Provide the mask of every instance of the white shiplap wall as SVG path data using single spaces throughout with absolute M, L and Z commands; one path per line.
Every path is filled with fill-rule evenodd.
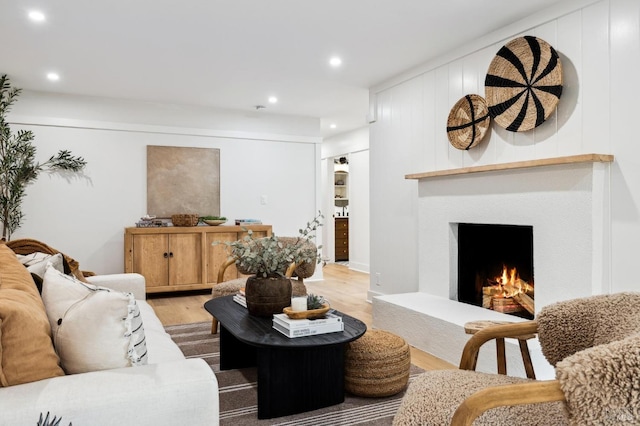
M 568 1 L 472 43 L 451 54 L 372 89 L 371 98 L 376 110 L 376 122 L 370 126 L 371 144 L 371 254 L 372 292 L 386 294 L 416 291 L 418 284 L 417 236 L 418 232 L 417 208 L 418 192 L 417 182 L 404 180 L 404 174 L 428 171 L 597 152 L 614 154 L 616 158 L 611 177 L 611 219 L 612 245 L 611 249 L 613 290 L 640 289 L 632 253 L 640 238 L 640 189 L 639 146 L 636 128 L 640 90 L 638 71 L 640 67 L 640 3 L 636 0 L 605 0 L 601 1 Z M 494 124 L 482 144 L 468 151 L 459 151 L 450 145 L 445 131 L 448 113 L 458 99 L 469 93 L 484 95 L 484 80 L 488 67 L 496 52 L 508 41 L 521 35 L 533 35 L 548 41 L 559 53 L 563 64 L 564 90 L 558 108 L 543 125 L 529 132 L 519 133 L 508 132 Z M 380 273 L 380 286 L 374 282 L 375 273 Z

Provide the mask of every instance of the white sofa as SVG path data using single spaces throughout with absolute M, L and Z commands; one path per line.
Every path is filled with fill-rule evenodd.
M 23 425 L 33 426 L 37 424 L 40 414 L 50 412 L 50 420 L 54 415 L 62 419 L 60 426 L 72 426 L 131 425 L 219 425 L 218 385 L 215 375 L 203 359 L 187 359 L 165 331 L 150 305 L 145 300 L 145 286 L 144 277 L 138 274 L 113 274 L 87 278 L 93 284 L 133 293 L 140 308 L 145 332 L 148 355 L 148 365 L 62 376 L 6 387 L 0 387 L 0 425 L 18 426 Z

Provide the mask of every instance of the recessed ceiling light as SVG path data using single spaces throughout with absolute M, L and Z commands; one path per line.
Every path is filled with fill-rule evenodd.
M 332 67 L 339 67 L 342 63 L 342 62 L 341 58 L 337 57 L 332 57 L 329 62 Z
M 60 77 L 57 73 L 51 72 L 47 74 L 47 79 L 51 81 L 57 81 L 61 78 Z
M 274 104 L 278 102 L 278 98 L 274 96 L 270 96 L 268 99 L 268 102 Z
M 42 12 L 33 10 L 28 13 L 28 16 L 32 21 L 37 22 L 41 22 L 45 21 L 46 17 L 45 16 Z
M 336 127 L 338 126 L 334 123 L 333 123 L 328 126 L 332 129 L 338 128 Z

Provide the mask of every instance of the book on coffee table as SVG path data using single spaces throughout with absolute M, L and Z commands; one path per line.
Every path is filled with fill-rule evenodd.
M 340 332 L 344 331 L 344 323 L 340 321 L 332 323 L 318 325 L 314 325 L 306 327 L 289 329 L 274 321 L 273 328 L 288 337 L 293 338 L 309 336 L 329 333 Z
M 294 319 L 290 318 L 285 314 L 274 314 L 273 319 L 274 324 L 277 323 L 288 329 L 302 328 L 315 327 L 321 325 L 340 323 L 342 323 L 342 317 L 328 311 L 322 318 L 312 319 Z
M 247 308 L 247 304 L 245 296 L 239 293 L 233 296 L 233 300 L 237 303 L 246 308 Z

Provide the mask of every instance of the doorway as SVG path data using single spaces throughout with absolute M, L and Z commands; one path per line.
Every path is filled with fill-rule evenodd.
M 324 220 L 322 229 L 323 245 L 323 262 L 337 262 L 345 265 L 350 269 L 369 273 L 370 254 L 369 197 L 369 150 L 349 151 L 343 151 L 344 146 L 330 151 L 322 159 L 322 200 Z M 345 241 L 338 241 L 348 256 L 348 260 L 336 260 L 335 254 L 336 244 L 336 221 L 340 217 L 349 225 L 337 236 L 349 238 Z M 336 190 L 344 192 L 336 199 Z M 345 172 L 340 176 L 335 172 Z
M 349 163 L 348 154 L 333 158 L 333 203 L 334 239 L 334 258 L 336 263 L 348 265 L 349 257 Z

